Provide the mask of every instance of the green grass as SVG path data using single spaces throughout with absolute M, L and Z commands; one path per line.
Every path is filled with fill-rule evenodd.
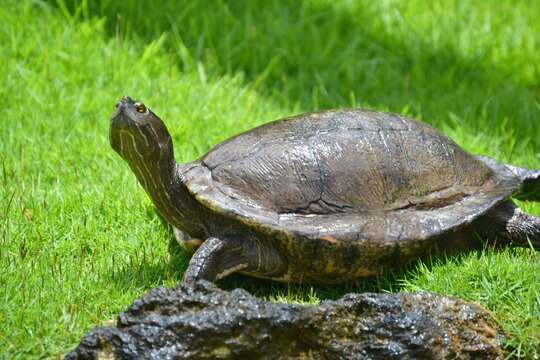
M 365 107 L 409 114 L 437 126 L 471 152 L 486 154 L 519 165 L 540 168 L 540 29 L 538 1 L 357 1 L 191 1 L 187 2 L 163 1 L 145 7 L 132 0 L 111 1 L 56 2 L 7 0 L 0 9 L 0 92 L 3 102 L 0 124 L 0 353 L 5 358 L 52 357 L 62 355 L 75 346 L 86 331 L 109 320 L 147 290 L 159 285 L 174 286 L 181 278 L 189 257 L 174 243 L 170 229 L 162 222 L 126 164 L 111 150 L 108 141 L 109 117 L 118 98 L 125 93 L 143 100 L 165 120 L 173 136 L 178 162 L 194 159 L 220 141 L 263 122 L 299 112 L 338 107 Z M 490 308 L 509 336 L 507 347 L 515 357 L 540 358 L 540 255 L 528 249 L 477 252 L 450 259 L 437 259 L 355 285 L 335 288 L 281 285 L 236 276 L 221 283 L 226 288 L 241 286 L 263 297 L 281 301 L 315 303 L 353 291 L 435 291 L 477 301 Z M 524 209 L 540 215 L 539 205 L 525 202 Z

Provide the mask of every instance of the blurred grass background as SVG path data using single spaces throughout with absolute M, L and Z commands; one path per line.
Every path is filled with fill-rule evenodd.
M 3 358 L 58 357 L 74 347 L 86 331 L 111 319 L 145 291 L 158 285 L 173 286 L 180 280 L 189 258 L 174 242 L 170 228 L 160 220 L 126 164 L 110 148 L 108 141 L 109 117 L 117 100 L 125 93 L 142 100 L 164 119 L 172 133 L 178 162 L 192 160 L 231 135 L 279 117 L 326 108 L 361 107 L 392 111 L 413 116 L 436 126 L 468 150 L 519 165 L 540 168 L 540 38 L 540 1 L 485 0 L 481 2 L 398 0 L 367 1 L 319 0 L 293 1 L 178 1 L 142 2 L 131 0 L 69 1 L 5 0 L 0 10 L 0 94 L 4 102 L 0 125 L 0 353 Z M 449 259 L 434 259 L 372 280 L 336 288 L 274 284 L 238 276 L 220 283 L 225 288 L 240 286 L 262 297 L 280 301 L 316 303 L 352 291 L 435 291 L 477 301 L 490 308 L 507 333 L 509 357 L 540 358 L 540 255 L 528 249 L 510 249 L 502 251 L 480 251 Z M 540 205 L 521 203 L 527 211 L 540 215 Z

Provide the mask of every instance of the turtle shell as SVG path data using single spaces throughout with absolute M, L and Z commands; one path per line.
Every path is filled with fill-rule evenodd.
M 329 242 L 368 242 L 388 243 L 417 241 L 439 235 L 467 224 L 513 194 L 522 182 L 506 167 L 494 168 L 467 153 L 456 144 L 433 128 L 420 122 L 393 114 L 360 110 L 338 110 L 306 114 L 266 124 L 232 138 L 218 145 L 190 167 L 184 175 L 189 192 L 204 206 L 256 230 L 282 239 L 308 239 Z

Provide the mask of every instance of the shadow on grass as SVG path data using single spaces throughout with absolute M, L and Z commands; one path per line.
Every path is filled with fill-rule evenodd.
M 163 227 L 168 229 L 168 240 L 167 251 L 169 254 L 169 259 L 142 257 L 131 259 L 111 273 L 110 280 L 120 289 L 124 291 L 132 289 L 148 289 L 159 286 L 171 286 L 180 282 L 184 273 L 187 268 L 191 255 L 181 248 L 177 243 L 174 237 L 171 226 L 167 223 L 156 213 Z
M 219 286 L 226 290 L 231 290 L 237 288 L 241 288 L 258 297 L 276 301 L 281 301 L 305 303 L 313 303 L 325 300 L 335 300 L 349 293 L 376 292 L 396 292 L 402 290 L 402 282 L 409 270 L 414 270 L 414 265 L 398 270 L 390 271 L 379 277 L 361 280 L 345 284 L 336 285 L 300 284 L 286 284 L 248 277 L 241 275 L 234 275 L 219 282 Z
M 364 106 L 400 112 L 410 112 L 432 123 L 439 124 L 451 120 L 450 112 L 456 114 L 460 126 L 491 133 L 507 131 L 499 126 L 503 119 L 511 119 L 511 128 L 516 137 L 528 137 L 539 129 L 536 120 L 540 112 L 534 100 L 540 101 L 540 93 L 534 85 L 524 86 L 512 81 L 512 66 L 502 69 L 493 64 L 487 51 L 478 51 L 464 57 L 457 48 L 460 40 L 449 31 L 437 40 L 429 40 L 429 34 L 418 31 L 411 25 L 385 20 L 380 8 L 367 2 L 357 2 L 347 6 L 320 1 L 226 1 L 209 2 L 202 0 L 183 2 L 168 0 L 152 3 L 151 7 L 134 0 L 121 1 L 103 0 L 89 3 L 89 9 L 80 12 L 92 16 L 105 17 L 109 35 L 124 38 L 137 38 L 149 43 L 164 33 L 169 34 L 163 45 L 176 60 L 179 67 L 217 75 L 243 73 L 247 84 L 288 107 L 298 105 L 305 110 L 352 106 Z M 467 26 L 467 20 L 455 19 L 455 26 Z M 70 1 L 72 10 L 82 7 L 76 1 Z M 539 139 L 535 137 L 529 140 L 539 146 Z

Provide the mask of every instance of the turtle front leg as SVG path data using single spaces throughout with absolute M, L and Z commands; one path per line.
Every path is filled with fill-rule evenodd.
M 188 268 L 184 276 L 184 283 L 202 279 L 210 281 L 216 281 L 238 271 L 244 271 L 256 276 L 268 278 L 277 278 L 286 273 L 288 267 L 285 259 L 278 251 L 271 246 L 254 240 L 231 238 L 220 239 L 212 237 L 203 242 L 197 250 L 190 261 Z
M 489 213 L 484 222 L 480 224 L 481 229 L 485 229 L 489 232 L 488 236 L 495 237 L 490 234 L 494 231 L 498 231 L 506 241 L 507 245 L 522 247 L 528 247 L 532 246 L 535 250 L 540 250 L 540 218 L 531 215 L 524 212 L 511 201 L 506 201 L 500 205 Z

